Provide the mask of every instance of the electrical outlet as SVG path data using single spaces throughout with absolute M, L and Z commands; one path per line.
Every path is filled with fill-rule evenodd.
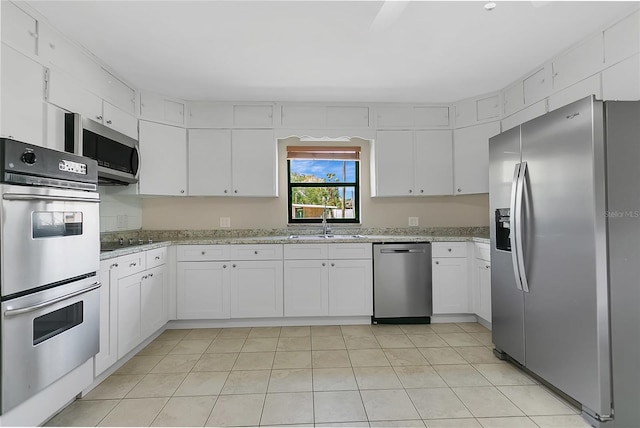
M 419 224 L 419 218 L 417 217 L 409 217 L 408 220 L 408 225 L 412 227 L 417 227 Z
M 231 217 L 220 217 L 220 227 L 225 228 L 229 228 L 231 227 L 230 218 Z

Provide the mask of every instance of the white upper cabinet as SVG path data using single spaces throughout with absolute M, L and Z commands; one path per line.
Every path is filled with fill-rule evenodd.
M 489 138 L 500 133 L 500 121 L 483 124 L 454 130 L 454 180 L 455 194 L 459 195 L 464 194 L 488 193 L 489 189 L 488 171 L 489 167 L 489 149 L 488 142 Z
M 623 60 L 640 51 L 640 11 L 637 11 L 613 26 L 604 31 L 604 59 L 606 65 L 613 65 Z
M 233 126 L 233 106 L 230 104 L 206 102 L 207 101 L 192 101 L 188 103 L 188 109 L 189 113 L 187 118 L 186 125 L 190 128 L 229 128 Z
M 1 11 L 1 41 L 24 53 L 32 55 L 36 55 L 37 51 L 38 38 L 37 21 L 14 4 L 8 1 L 0 1 Z
M 330 106 L 309 104 L 311 105 L 283 105 L 280 107 L 281 117 L 281 125 L 285 128 L 348 128 L 369 128 L 369 107 L 365 106 Z
M 0 136 L 8 137 L 31 144 L 44 145 L 44 125 L 43 69 L 40 64 L 10 47 L 2 44 L 1 51 L 0 91 L 1 95 L 1 123 Z
M 231 179 L 231 131 L 214 129 L 189 129 L 188 134 L 188 182 L 189 196 L 220 196 L 232 194 Z
M 500 114 L 500 108 L 499 95 L 495 93 L 495 95 L 477 100 L 476 102 L 477 114 L 477 121 L 483 121 L 498 118 Z
M 556 90 L 564 88 L 573 84 L 600 71 L 603 66 L 603 58 L 604 54 L 603 49 L 603 35 L 601 33 L 596 36 L 590 38 L 563 55 L 556 59 L 552 62 L 553 78 L 553 89 Z
M 526 78 L 523 83 L 524 89 L 524 102 L 529 105 L 538 101 L 549 95 L 551 91 L 551 67 L 544 67 Z
M 375 108 L 376 128 L 382 129 L 405 128 L 403 129 L 416 128 L 449 127 L 451 124 L 450 119 L 449 106 L 388 106 L 378 106 Z
M 524 94 L 523 83 L 524 82 L 520 81 L 507 88 L 503 92 L 503 105 L 504 115 L 508 116 L 524 108 Z
M 246 196 L 269 197 L 278 196 L 277 167 L 277 144 L 272 130 L 232 130 L 231 148 L 232 154 L 232 183 L 234 196 Z
M 413 131 L 378 131 L 372 147 L 371 183 L 372 187 L 371 192 L 372 196 L 412 196 L 414 191 L 414 170 L 413 147 Z
M 369 125 L 369 107 L 347 106 L 328 106 L 326 109 L 326 124 L 328 127 L 347 128 L 355 127 L 360 128 L 367 128 Z
M 72 76 L 56 67 L 50 67 L 49 73 L 47 101 L 57 106 L 70 112 L 79 113 L 83 116 L 98 122 L 102 123 L 103 117 L 103 113 L 102 98 L 87 90 Z
M 501 128 L 502 132 L 503 132 L 527 121 L 542 115 L 547 112 L 547 104 L 546 100 L 542 100 L 530 106 L 529 106 L 506 118 L 501 121 L 502 126 Z
M 414 121 L 415 127 L 420 128 L 442 127 L 446 127 L 450 126 L 449 107 L 430 106 L 413 107 Z
M 415 146 L 415 150 L 414 154 L 415 164 L 414 170 L 415 176 L 415 195 L 451 195 L 453 190 L 453 157 L 452 132 L 448 130 L 434 130 L 432 131 L 416 131 L 414 136 Z
M 500 116 L 501 108 L 499 92 L 494 94 L 463 100 L 455 105 L 456 112 L 455 117 L 455 127 L 462 127 L 472 125 L 489 120 L 496 119 Z
M 101 68 L 101 89 L 100 93 L 103 98 L 129 114 L 135 114 L 135 90 L 107 71 Z
M 168 99 L 164 97 L 145 92 L 140 94 L 140 116 L 143 118 L 155 121 L 164 122 L 181 125 L 184 124 L 184 103 Z
M 136 140 L 138 140 L 138 121 L 134 116 L 103 100 L 103 124 L 106 126 L 111 128 Z
M 375 108 L 376 114 L 376 126 L 378 129 L 393 128 L 412 128 L 414 123 L 413 118 L 413 107 L 409 106 L 380 106 Z
M 273 127 L 273 105 L 233 105 L 233 124 L 235 127 L 248 128 L 269 128 Z
M 553 94 L 548 99 L 548 105 L 549 111 L 551 111 L 583 98 L 590 95 L 595 95 L 597 99 L 602 99 L 601 80 L 601 74 L 596 74 L 592 76 Z
M 631 101 L 640 99 L 640 54 L 635 55 L 612 66 L 606 69 L 602 73 L 602 78 L 603 100 L 626 100 Z
M 139 194 L 154 195 L 176 195 L 181 196 L 186 195 L 187 183 L 187 151 L 186 130 L 182 128 L 140 120 L 139 125 L 140 137 L 139 141 L 141 162 L 139 176 Z
M 469 125 L 477 122 L 477 107 L 475 99 L 469 99 L 458 102 L 455 106 L 455 126 L 458 127 Z

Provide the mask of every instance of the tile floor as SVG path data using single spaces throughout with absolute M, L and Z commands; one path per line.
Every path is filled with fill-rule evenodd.
M 587 427 L 576 410 L 518 369 L 495 358 L 491 352 L 491 333 L 478 323 L 459 324 L 322 326 L 167 330 L 82 399 L 77 400 L 48 422 L 49 426 L 308 426 L 395 427 Z

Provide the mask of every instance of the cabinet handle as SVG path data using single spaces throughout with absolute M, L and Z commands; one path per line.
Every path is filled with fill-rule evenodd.
M 182 188 L 180 191 L 181 194 L 184 194 L 185 192 Z
M 101 120 L 104 118 L 100 115 L 99 115 L 97 116 L 96 117 L 97 120 Z
M 438 265 L 439 263 L 439 261 L 435 261 L 435 264 Z
M 226 190 L 225 188 L 224 193 L 227 194 L 228 192 L 227 188 Z
M 410 188 L 409 193 L 411 194 L 413 192 Z
M 160 256 L 156 256 L 155 259 L 155 260 L 159 260 L 162 258 Z
M 334 267 L 335 267 L 335 263 L 331 263 L 331 266 Z
M 111 263 L 110 269 L 113 268 L 119 267 L 118 266 L 118 264 L 116 263 L 112 264 Z
M 56 47 L 56 45 L 55 44 L 50 42 L 49 45 L 51 49 L 55 49 Z
M 457 191 L 458 192 L 460 193 L 462 190 L 461 188 L 458 188 Z
M 322 263 L 323 268 L 325 265 L 326 267 L 326 263 Z
M 152 277 L 153 277 L 153 273 L 151 273 L 147 276 Z
M 38 34 L 36 32 L 32 31 L 29 31 L 28 29 L 28 34 L 32 37 L 37 39 L 38 38 Z
M 420 191 L 421 194 L 425 192 L 424 191 L 422 188 Z
M 133 267 L 137 266 L 137 263 L 135 262 L 131 263 L 130 263 L 129 267 Z
M 490 265 L 486 265 L 485 267 L 486 269 L 490 269 L 491 266 Z
M 111 120 L 107 120 L 106 123 L 108 124 L 112 124 L 112 121 Z
M 141 280 L 144 280 L 148 278 L 148 275 L 145 275 L 141 277 Z
M 223 264 L 223 268 L 227 268 L 227 267 L 226 263 L 224 266 Z
M 237 194 L 239 192 L 237 190 L 233 190 L 235 191 L 233 192 Z
M 235 268 L 236 266 L 236 264 L 233 264 L 232 267 Z
M 205 255 L 206 253 L 207 252 L 203 251 L 202 250 L 201 255 Z
M 448 252 L 451 252 L 453 250 L 450 248 L 448 248 Z

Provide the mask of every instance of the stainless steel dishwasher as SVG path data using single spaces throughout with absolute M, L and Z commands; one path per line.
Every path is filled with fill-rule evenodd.
M 396 243 L 392 244 L 373 244 L 374 282 L 374 314 L 372 319 L 373 323 L 429 323 L 432 312 L 432 293 L 431 248 L 430 243 Z

